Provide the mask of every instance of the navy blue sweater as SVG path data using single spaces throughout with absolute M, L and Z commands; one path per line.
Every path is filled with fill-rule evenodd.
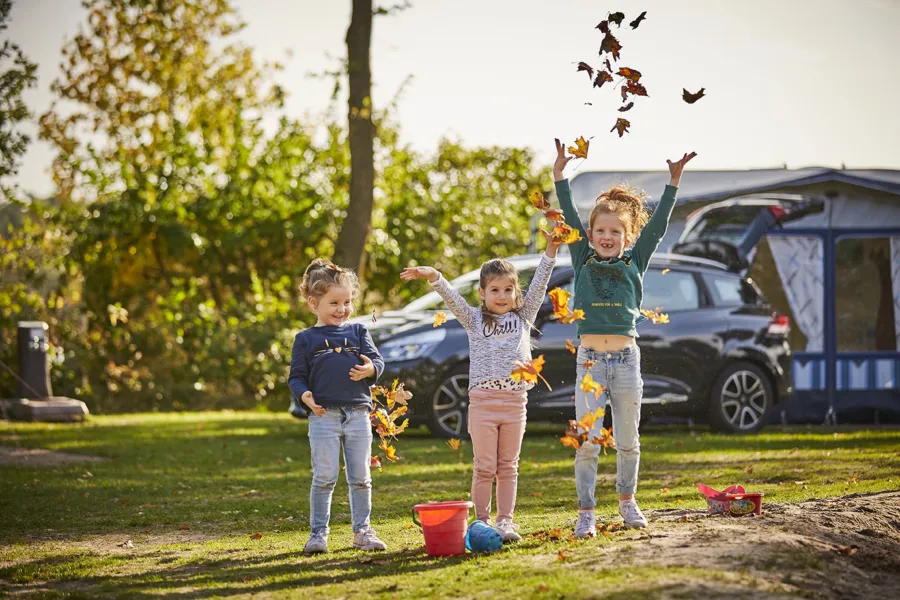
M 384 370 L 384 361 L 365 326 L 359 323 L 338 326 L 328 325 L 309 328 L 297 334 L 293 343 L 290 373 L 288 383 L 292 394 L 299 402 L 303 393 L 311 391 L 315 402 L 321 406 L 334 408 L 364 405 L 372 406 L 370 386 L 376 382 Z M 354 366 L 363 364 L 360 355 L 365 355 L 371 360 L 376 371 L 375 377 L 357 381 L 351 380 L 349 373 Z

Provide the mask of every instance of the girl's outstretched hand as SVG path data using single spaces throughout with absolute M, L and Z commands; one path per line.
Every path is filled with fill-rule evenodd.
M 563 173 L 564 169 L 572 157 L 567 157 L 565 153 L 566 151 L 564 144 L 563 145 L 557 137 L 555 140 L 557 152 L 557 157 L 554 163 L 553 169 L 554 179 L 555 181 L 559 181 L 565 179 Z
M 555 241 L 552 234 L 541 228 L 541 232 L 547 241 L 547 245 L 545 249 L 545 254 L 550 257 L 556 257 L 557 253 L 560 243 Z
M 686 164 L 697 155 L 694 151 L 688 154 L 686 152 L 681 159 L 676 162 L 672 162 L 671 160 L 667 160 L 670 173 L 670 185 L 674 187 L 678 187 L 682 173 Z
M 405 281 L 409 281 L 422 278 L 426 279 L 432 283 L 436 282 L 440 277 L 440 273 L 433 268 L 425 266 L 426 267 L 413 267 L 404 269 L 399 276 Z

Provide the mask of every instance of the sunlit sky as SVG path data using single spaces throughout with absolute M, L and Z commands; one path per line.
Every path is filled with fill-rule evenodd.
M 540 161 L 552 162 L 554 136 L 570 142 L 580 135 L 592 137 L 590 157 L 577 170 L 665 169 L 665 159 L 692 150 L 698 153 L 692 169 L 733 169 L 818 166 L 858 168 L 900 168 L 900 80 L 897 76 L 900 53 L 900 0 L 650 0 L 610 3 L 593 0 L 413 0 L 413 6 L 397 15 L 375 18 L 372 46 L 373 100 L 377 109 L 391 100 L 409 75 L 413 78 L 400 97 L 397 114 L 403 140 L 424 151 L 432 150 L 443 135 L 470 145 L 507 145 L 533 148 Z M 308 75 L 334 68 L 346 51 L 344 41 L 352 0 L 235 0 L 235 5 L 249 26 L 240 34 L 262 60 L 284 61 L 287 68 L 276 76 L 290 94 L 284 111 L 291 117 L 319 114 L 329 106 L 331 85 Z M 59 75 L 60 48 L 84 22 L 85 12 L 78 0 L 14 0 L 9 35 L 39 67 L 39 86 L 24 97 L 35 116 L 27 131 L 36 134 L 37 117 L 51 105 L 50 83 Z M 602 35 L 593 27 L 612 10 L 627 15 L 619 36 L 623 47 L 619 65 L 641 70 L 650 97 L 638 99 L 627 115 L 633 127 L 622 139 L 609 131 L 618 116 L 619 96 L 608 87 L 593 90 L 586 74 L 575 72 L 579 60 L 599 66 L 598 50 Z M 17 181 L 24 191 L 46 196 L 54 191 L 48 171 L 54 154 L 47 143 L 35 141 L 24 158 Z M 707 96 L 691 106 L 681 100 L 682 87 L 693 91 L 705 86 Z M 648 18 L 634 32 L 626 23 L 646 9 Z

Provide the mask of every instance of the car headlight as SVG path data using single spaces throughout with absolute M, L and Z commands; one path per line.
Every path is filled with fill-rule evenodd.
M 381 345 L 379 349 L 381 352 L 385 362 L 395 362 L 411 360 L 425 355 L 446 338 L 446 329 L 435 329 L 393 339 Z

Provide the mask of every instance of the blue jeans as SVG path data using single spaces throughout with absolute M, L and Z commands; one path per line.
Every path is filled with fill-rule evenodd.
M 616 446 L 616 457 L 617 467 L 616 488 L 617 494 L 634 494 L 636 490 L 640 455 L 640 446 L 638 429 L 643 388 L 640 367 L 640 350 L 636 347 L 627 348 L 619 352 L 599 352 L 580 346 L 577 354 L 576 407 L 576 419 L 580 420 L 586 414 L 609 403 L 612 409 L 613 436 Z M 576 453 L 575 464 L 576 487 L 580 509 L 596 507 L 595 490 L 600 446 L 588 443 L 582 445 Z M 579 385 L 588 371 L 594 380 L 606 388 L 599 398 L 594 393 L 584 393 Z M 602 419 L 596 422 L 591 436 L 598 435 L 602 425 Z M 591 360 L 596 361 L 590 370 L 585 369 L 584 363 Z
M 371 446 L 373 437 L 367 406 L 356 408 L 329 408 L 324 416 L 318 416 L 309 412 L 309 434 L 313 475 L 310 493 L 310 523 L 312 532 L 328 535 L 332 494 L 340 471 L 340 454 L 342 441 L 349 496 L 352 525 L 354 533 L 369 528 L 371 509 L 371 479 L 370 468 Z

